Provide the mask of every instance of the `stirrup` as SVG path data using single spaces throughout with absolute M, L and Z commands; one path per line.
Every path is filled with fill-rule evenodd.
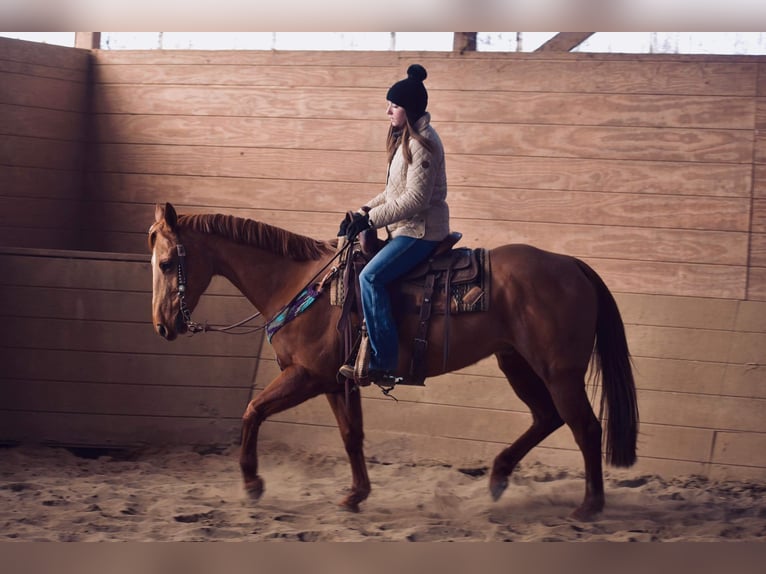
M 351 365 L 345 364 L 339 368 L 338 374 L 346 379 L 353 380 L 358 386 L 368 386 L 374 383 L 381 387 L 388 387 L 393 388 L 396 384 L 400 384 L 404 378 L 383 372 L 374 370 L 362 375 L 358 374 L 355 367 Z
M 354 365 L 344 364 L 339 368 L 338 373 L 341 377 L 353 381 L 360 386 L 368 386 L 371 384 L 370 380 L 366 377 L 358 377 Z
M 360 333 L 356 351 L 356 355 L 353 359 L 349 357 L 344 365 L 341 366 L 338 372 L 340 376 L 348 380 L 353 380 L 358 386 L 367 386 L 371 384 L 368 378 L 368 367 L 371 354 L 369 339 L 366 328 L 366 324 L 363 321 L 360 329 Z M 352 359 L 354 364 L 349 364 Z

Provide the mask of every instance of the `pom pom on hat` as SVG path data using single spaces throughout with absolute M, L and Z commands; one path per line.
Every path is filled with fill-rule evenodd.
M 427 72 L 425 68 L 421 65 L 417 64 L 413 64 L 408 67 L 407 72 L 408 79 L 423 82 L 427 77 Z
M 412 125 L 425 113 L 428 101 L 428 94 L 423 82 L 427 77 L 427 72 L 425 68 L 418 64 L 411 64 L 407 70 L 407 78 L 395 83 L 388 91 L 387 96 L 387 100 L 406 109 L 408 120 Z

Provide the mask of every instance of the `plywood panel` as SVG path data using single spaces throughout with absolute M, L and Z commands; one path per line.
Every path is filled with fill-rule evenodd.
M 54 69 L 66 69 L 75 72 L 86 72 L 88 65 L 89 51 L 34 42 L 5 38 L 0 38 L 0 61 L 17 62 Z
M 751 233 L 750 256 L 750 264 L 755 267 L 766 267 L 766 233 Z
M 0 71 L 0 85 L 4 86 L 0 93 L 0 103 L 13 105 L 73 112 L 83 112 L 86 102 L 86 90 L 85 75 L 81 73 L 75 75 L 70 79 L 49 78 L 10 73 Z
M 18 166 L 0 166 L 0 181 L 3 181 L 3 186 L 0 186 L 0 197 L 28 197 L 66 199 L 73 200 L 80 197 L 83 191 L 82 179 L 75 172 Z
M 588 258 L 587 262 L 595 268 L 613 291 L 637 293 L 730 299 L 744 299 L 747 276 L 747 268 L 743 266 L 697 265 L 674 263 L 634 261 L 619 261 L 608 259 L 597 260 Z
M 0 103 L 0 132 L 4 135 L 13 135 L 59 139 L 82 139 L 86 120 L 82 111 L 75 112 L 16 106 Z
M 453 55 L 419 53 L 418 57 L 429 71 L 428 89 L 464 89 L 467 84 L 477 90 L 496 91 L 524 91 L 626 93 L 646 93 L 722 95 L 750 96 L 755 93 L 756 63 L 732 60 L 716 61 L 712 58 L 687 59 L 654 57 L 650 59 L 603 57 L 521 57 L 505 54 L 501 57 L 482 54 L 456 60 Z M 324 69 L 336 66 L 358 66 L 358 76 L 370 75 L 362 66 L 386 66 L 382 87 L 386 87 L 403 76 L 402 72 L 413 55 L 404 52 L 392 55 L 385 53 L 366 53 L 362 54 L 290 52 L 243 52 L 227 54 L 216 61 L 220 66 L 236 64 L 294 66 L 307 65 Z M 209 53 L 188 51 L 170 52 L 165 54 L 135 52 L 128 62 L 124 55 L 99 52 L 96 60 L 98 64 L 178 64 L 197 65 L 210 63 Z M 305 85 L 313 80 L 321 82 L 336 79 L 333 75 L 301 74 L 301 68 L 289 68 L 263 72 L 267 84 Z
M 439 126 L 445 146 L 452 154 L 481 154 L 638 160 L 645 161 L 670 161 L 751 163 L 752 155 L 752 140 L 750 131 L 740 130 L 701 130 L 662 128 L 567 126 L 454 123 L 447 123 Z
M 752 166 L 720 163 L 706 164 L 563 158 L 508 157 L 473 155 L 454 155 L 448 162 L 447 174 L 450 184 L 464 186 L 581 191 L 607 191 L 625 193 L 642 193 L 649 188 L 655 193 L 723 196 L 749 196 Z M 385 173 L 380 152 L 364 151 L 281 150 L 236 147 L 208 149 L 190 146 L 152 146 L 136 144 L 104 144 L 98 148 L 98 170 L 119 173 L 150 173 L 171 175 L 281 179 L 285 178 L 312 181 L 332 181 L 382 184 Z
M 4 249 L 0 248 L 0 263 L 4 272 L 0 277 L 0 284 L 106 290 L 125 292 L 135 291 L 146 292 L 151 288 L 151 271 L 148 250 L 143 254 L 50 250 Z M 240 295 L 238 291 L 226 280 L 221 277 L 213 277 L 207 293 L 214 295 Z
M 469 186 L 450 185 L 448 195 L 451 217 L 455 219 L 494 219 L 499 216 L 508 221 L 592 224 L 600 222 L 618 226 L 675 228 L 679 229 L 748 231 L 750 219 L 750 198 L 688 196 L 508 188 L 480 188 Z M 260 213 L 284 211 L 300 210 L 310 203 L 317 212 L 335 212 L 337 220 L 346 207 L 362 204 L 381 191 L 381 186 L 375 183 L 361 185 L 344 182 L 329 182 L 248 178 L 231 178 L 104 173 L 98 176 L 98 185 L 112 200 L 108 203 L 95 204 L 92 209 L 99 214 L 93 218 L 95 226 L 101 221 L 114 222 L 122 232 L 133 230 L 140 219 L 142 226 L 153 214 L 153 204 L 158 198 L 158 190 L 162 190 L 162 198 L 177 205 L 183 210 L 235 213 L 245 217 L 263 217 Z
M 87 415 L 72 413 L 57 413 L 0 411 L 0 439 L 4 442 L 28 442 L 73 445 L 116 446 L 121 447 L 147 445 L 178 444 L 232 444 L 239 436 L 241 419 L 212 418 Z
M 182 337 L 171 343 L 161 339 L 154 332 L 150 321 L 143 323 L 117 323 L 90 321 L 73 321 L 56 319 L 22 318 L 7 316 L 4 321 L 9 331 L 0 336 L 0 345 L 10 348 L 43 348 L 64 350 L 132 353 L 143 354 L 172 349 L 176 354 L 196 354 L 221 356 L 246 357 L 254 356 L 259 340 L 250 334 L 239 337 L 219 338 L 198 336 L 194 337 Z
M 652 296 L 624 293 L 616 293 L 615 297 L 623 319 L 626 323 L 645 325 L 710 329 L 734 329 L 739 307 L 739 302 L 734 300 L 723 300 L 704 298 L 697 298 L 662 296 Z
M 766 433 L 740 432 L 719 432 L 716 436 L 715 446 L 712 457 L 715 462 L 721 464 L 741 464 L 745 463 L 749 466 L 766 467 Z
M 755 164 L 753 169 L 754 173 L 753 178 L 753 196 L 757 198 L 766 198 L 766 164 Z
M 757 301 L 766 301 L 766 268 L 761 268 L 755 267 L 750 269 L 748 278 L 747 299 Z
M 766 97 L 766 63 L 762 62 L 759 62 L 758 76 L 757 87 L 757 96 L 762 97 Z
M 766 199 L 755 199 L 752 203 L 752 227 L 751 231 L 754 233 L 766 233 Z
M 80 247 L 79 237 L 72 234 L 66 233 L 59 229 L 53 229 L 37 228 L 33 229 L 27 228 L 10 227 L 8 228 L 0 228 L 0 245 L 5 246 L 12 246 L 24 248 L 50 248 L 51 245 L 55 245 L 60 248 L 71 249 L 76 249 Z
M 184 349 L 171 345 L 160 347 L 153 354 L 130 354 L 118 352 L 108 352 L 41 349 L 0 348 L 0 360 L 3 365 L 3 378 L 18 380 L 43 381 L 60 381 L 104 384 L 141 385 L 154 384 L 179 387 L 194 387 L 203 386 L 209 388 L 221 387 L 250 389 L 258 358 L 248 357 L 212 357 L 201 354 L 174 354 Z
M 71 289 L 54 289 L 45 287 L 15 286 L 0 285 L 0 299 L 7 304 L 7 315 L 26 317 L 89 320 L 105 320 L 131 322 L 150 322 L 152 295 L 150 291 L 141 292 L 99 291 L 79 288 Z M 195 311 L 195 316 L 213 318 L 216 324 L 226 325 L 237 322 L 255 313 L 255 309 L 244 297 L 212 295 L 204 295 Z M 256 319 L 252 325 L 260 324 Z
M 561 126 L 441 122 L 438 126 L 445 148 L 452 153 L 647 160 L 749 163 L 752 159 L 752 136 L 748 130 L 701 130 L 661 128 Z M 101 115 L 97 127 L 104 142 L 194 145 L 250 146 L 293 149 L 307 148 L 337 150 L 355 150 L 374 151 L 382 149 L 384 126 L 383 122 L 373 122 L 369 129 L 362 128 L 358 119 L 229 118 L 189 116 Z M 348 137 L 349 130 L 359 129 L 360 135 L 352 139 Z
M 763 164 L 766 163 L 766 134 L 763 133 L 763 130 L 756 130 L 755 149 L 755 162 Z
M 678 394 L 661 391 L 640 391 L 639 396 L 639 403 L 641 407 L 641 423 L 669 424 L 688 427 L 716 430 L 766 433 L 766 421 L 763 416 L 766 400 L 747 397 L 726 397 L 711 395 L 699 395 L 691 393 Z
M 766 342 L 766 334 L 725 331 L 688 330 L 682 329 L 641 325 L 629 325 L 627 330 L 633 353 L 646 356 L 651 348 L 654 355 L 663 358 L 680 358 L 690 360 L 701 360 L 738 363 L 757 363 Z
M 70 177 L 78 177 L 82 168 L 82 149 L 77 145 L 79 136 L 75 135 L 69 140 L 56 140 L 8 135 L 0 139 L 0 161 L 6 164 L 30 168 L 38 168 L 71 171 Z
M 757 364 L 741 364 L 648 357 L 633 355 L 634 373 L 637 388 L 667 392 L 696 393 L 718 396 L 733 396 L 766 399 L 766 387 L 763 383 L 764 367 Z
M 581 93 L 441 91 L 434 91 L 430 106 L 435 126 L 443 127 L 449 122 L 482 122 L 488 126 L 487 117 L 498 123 L 517 124 L 572 124 L 572 110 L 577 110 L 577 125 L 585 125 L 640 127 L 724 128 L 748 130 L 752 128 L 754 113 L 752 101 L 740 98 L 712 96 L 663 96 L 640 94 L 630 96 L 600 93 Z M 380 137 L 385 135 L 386 125 L 384 111 L 379 104 L 387 88 L 359 89 L 347 84 L 330 88 L 273 86 L 266 88 L 250 85 L 231 87 L 224 81 L 197 87 L 179 80 L 176 85 L 156 85 L 151 82 L 119 85 L 103 84 L 96 95 L 96 110 L 101 114 L 111 114 L 100 121 L 125 123 L 127 119 L 115 114 L 168 114 L 192 117 L 180 119 L 189 122 L 193 118 L 199 124 L 214 120 L 225 126 L 228 116 L 251 122 L 258 118 L 281 117 L 285 119 L 303 118 L 349 121 L 348 109 L 354 109 L 357 120 L 369 120 L 379 123 Z M 233 78 L 227 70 L 225 78 Z M 323 101 L 321 108 L 315 100 Z
M 160 384 L 142 385 L 126 385 L 82 382 L 15 380 L 3 377 L 0 387 L 0 399 L 5 411 L 41 411 L 51 413 L 69 413 L 126 416 L 131 415 L 147 416 L 233 418 L 240 417 L 244 411 L 249 397 L 249 389 L 235 388 L 218 386 L 214 388 L 201 386 L 189 387 L 180 392 L 178 387 L 164 386 Z
M 591 160 L 568 158 L 541 158 L 468 155 L 451 156 L 448 165 L 448 180 L 452 185 L 490 187 L 513 187 L 554 190 L 605 191 L 616 193 L 648 193 L 740 197 L 749 195 L 751 179 L 750 166 L 710 163 L 702 165 L 685 163 L 630 161 Z
M 13 198 L 0 196 L 0 227 L 9 227 L 28 228 L 32 230 L 42 228 L 66 230 L 71 231 L 73 235 L 77 233 L 82 209 L 81 202 L 75 198 L 71 199 Z

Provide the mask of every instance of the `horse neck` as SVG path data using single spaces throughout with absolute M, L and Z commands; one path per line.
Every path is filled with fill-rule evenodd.
M 212 257 L 213 273 L 225 277 L 266 317 L 272 317 L 288 302 L 303 289 L 328 260 L 330 256 L 318 261 L 296 261 L 286 256 L 278 255 L 255 246 L 240 244 L 217 237 L 205 244 Z

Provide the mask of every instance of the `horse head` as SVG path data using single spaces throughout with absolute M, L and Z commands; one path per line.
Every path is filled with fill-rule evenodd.
M 212 272 L 200 257 L 201 249 L 191 248 L 191 255 L 187 255 L 188 244 L 181 243 L 179 218 L 173 206 L 169 203 L 155 205 L 155 220 L 149 230 L 149 247 L 152 253 L 151 261 L 153 282 L 152 301 L 153 326 L 158 334 L 169 341 L 186 332 L 191 321 L 190 314 L 197 304 L 202 293 L 209 283 Z

